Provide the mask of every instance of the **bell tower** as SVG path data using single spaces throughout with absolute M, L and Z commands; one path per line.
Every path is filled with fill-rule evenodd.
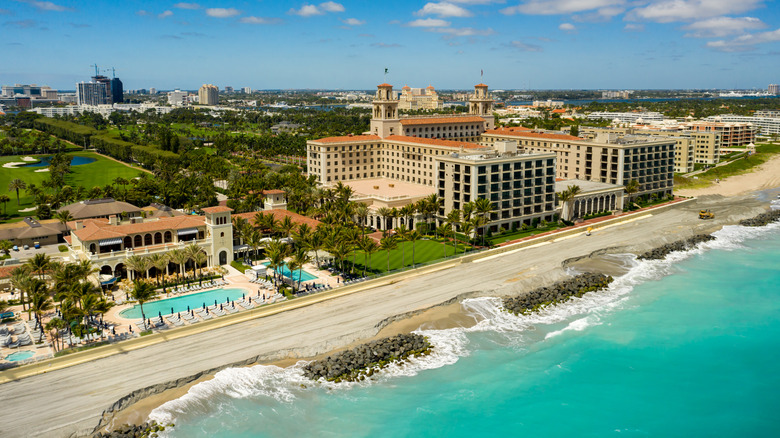
M 370 126 L 370 133 L 379 137 L 384 138 L 390 135 L 402 135 L 400 121 L 398 113 L 398 100 L 394 98 L 392 85 L 384 83 L 377 86 L 377 91 L 373 102 L 373 111 Z
M 488 85 L 481 83 L 475 86 L 474 94 L 469 98 L 469 114 L 480 116 L 485 119 L 486 122 L 485 129 L 494 129 L 495 126 L 493 112 L 493 101 L 488 92 Z

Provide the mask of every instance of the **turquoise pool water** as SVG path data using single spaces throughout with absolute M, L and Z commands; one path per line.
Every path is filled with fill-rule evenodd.
M 312 274 L 311 274 L 304 270 L 295 270 L 295 276 L 293 277 L 286 263 L 281 267 L 281 274 L 296 281 L 303 281 L 303 282 L 317 279 L 318 277 Z M 263 263 L 264 266 L 268 267 L 268 263 Z M 278 274 L 280 271 L 278 268 L 276 271 Z M 298 278 L 300 275 L 300 279 Z
M 93 158 L 87 157 L 74 156 L 71 161 L 70 165 L 73 166 L 88 164 L 97 161 Z M 39 162 L 25 165 L 24 167 L 47 167 L 50 165 L 50 161 L 52 157 L 48 156 L 46 157 L 42 157 Z
M 10 354 L 5 357 L 5 360 L 13 362 L 26 360 L 34 356 L 35 352 L 31 350 L 26 350 L 22 351 L 18 351 Z
M 249 295 L 247 290 L 239 288 L 230 288 L 226 289 L 218 289 L 180 296 L 147 303 L 144 304 L 144 312 L 147 318 L 157 317 L 160 312 L 164 315 L 181 312 L 187 312 L 188 306 L 192 309 L 201 308 L 204 304 L 207 306 L 213 305 L 215 300 L 219 303 L 223 303 L 240 299 L 244 294 Z M 124 318 L 131 319 L 137 319 L 141 318 L 141 307 L 137 304 L 132 307 L 122 311 L 119 315 Z

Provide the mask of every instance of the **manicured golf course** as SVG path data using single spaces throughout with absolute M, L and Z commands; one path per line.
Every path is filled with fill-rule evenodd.
M 71 166 L 71 173 L 65 177 L 66 183 L 74 188 L 81 186 L 86 189 L 90 189 L 96 186 L 104 186 L 111 183 L 118 176 L 129 180 L 140 175 L 142 171 L 136 168 L 132 168 L 93 152 L 71 152 L 66 155 L 84 157 L 94 159 L 93 163 Z M 19 195 L 20 205 L 17 206 L 16 191 L 8 191 L 9 183 L 16 178 L 25 182 L 27 186 L 34 184 L 41 188 L 43 182 L 48 179 L 48 172 L 34 172 L 46 167 L 20 167 L 14 168 L 0 167 L 0 192 L 8 195 L 11 200 L 7 204 L 7 213 L 1 223 L 20 221 L 25 216 L 35 215 L 35 211 L 23 212 L 18 211 L 30 208 L 37 208 L 33 197 L 28 194 L 26 190 L 20 190 Z M 0 166 L 10 162 L 22 162 L 23 156 L 1 156 L 0 161 Z M 49 155 L 33 155 L 34 159 L 49 156 Z M 2 205 L 0 205 L 0 216 L 2 213 Z

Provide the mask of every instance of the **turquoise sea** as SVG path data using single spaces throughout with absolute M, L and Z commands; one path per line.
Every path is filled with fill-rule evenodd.
M 780 223 L 756 230 L 731 225 L 716 233 L 717 239 L 687 253 L 673 253 L 667 260 L 638 262 L 630 255 L 619 256 L 632 268 L 605 292 L 593 293 L 530 317 L 515 317 L 500 311 L 497 298 L 468 299 L 463 306 L 479 320 L 474 328 L 423 332 L 435 344 L 435 353 L 410 365 L 391 367 L 373 382 L 340 386 L 306 382 L 297 366 L 286 368 L 263 366 L 223 370 L 213 380 L 194 386 L 188 394 L 153 411 L 151 418 L 177 425 L 165 435 L 173 437 L 363 437 L 370 436 L 425 437 L 523 436 L 536 437 L 723 437 L 780 436 Z

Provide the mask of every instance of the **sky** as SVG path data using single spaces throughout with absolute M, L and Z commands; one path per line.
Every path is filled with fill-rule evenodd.
M 63 90 L 74 90 L 76 82 L 89 80 L 96 63 L 101 70 L 115 68 L 126 89 L 197 89 L 201 84 L 266 89 L 371 89 L 385 81 L 400 89 L 404 85 L 442 89 L 467 89 L 482 81 L 494 89 L 663 89 L 766 88 L 769 83 L 780 83 L 780 6 L 772 0 L 567 0 L 330 1 L 320 2 L 245 0 L 191 2 L 130 0 L 116 1 L 77 0 L 0 0 L 0 84 L 35 83 Z

